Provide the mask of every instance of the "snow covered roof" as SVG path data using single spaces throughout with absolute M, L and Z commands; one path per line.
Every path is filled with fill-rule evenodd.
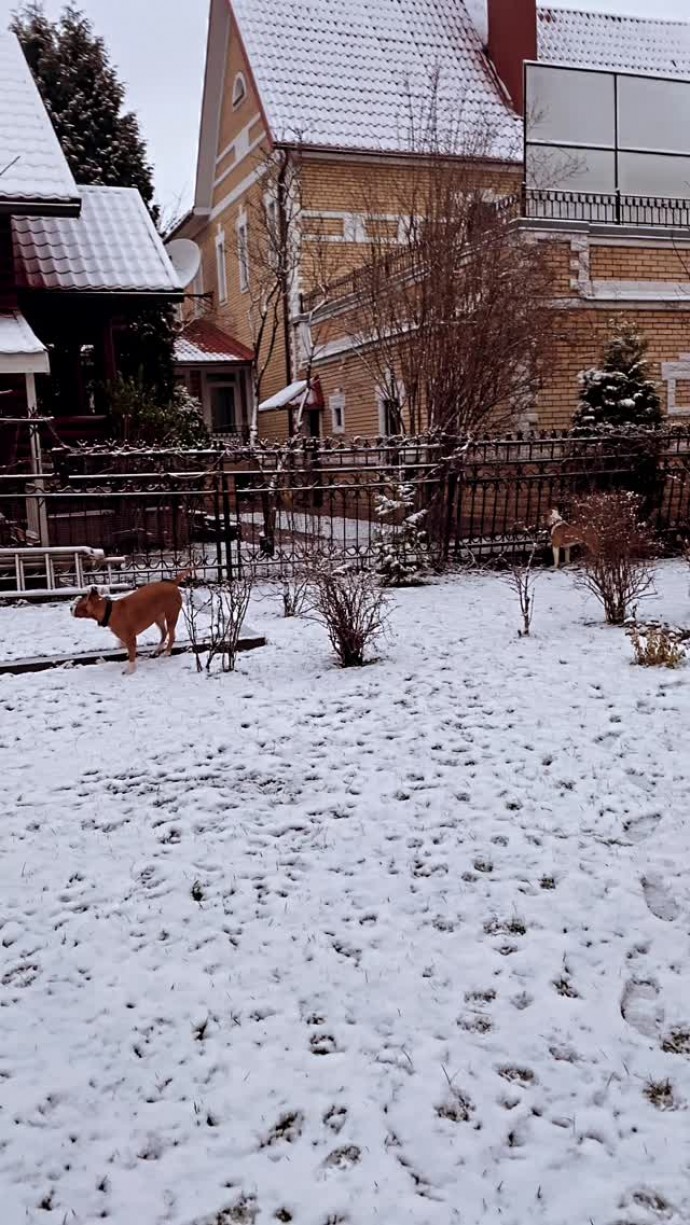
M 0 374 L 25 373 L 48 373 L 50 368 L 47 350 L 32 330 L 23 315 L 17 311 L 0 314 Z
M 519 150 L 519 122 L 509 106 L 485 58 L 476 28 L 461 0 L 352 0 L 340 5 L 321 0 L 232 0 L 232 7 L 270 127 L 276 140 L 317 146 L 393 152 L 409 149 L 411 120 L 420 117 L 411 112 L 410 99 L 431 96 L 431 83 L 436 73 L 440 131 L 462 123 L 468 132 L 481 127 L 487 134 L 487 155 L 515 159 Z
M 78 215 L 80 202 L 79 193 L 17 38 L 13 34 L 0 32 L 0 205 L 11 211 L 55 211 Z
M 44 290 L 138 293 L 182 294 L 182 287 L 138 191 L 130 188 L 90 186 L 78 188 L 84 204 L 80 218 L 50 217 L 12 217 L 17 286 L 21 288 Z
M 654 20 L 575 10 L 544 7 L 538 13 L 539 60 L 546 62 L 655 74 L 690 79 L 690 23 L 675 21 Z
M 253 355 L 251 350 L 213 325 L 202 320 L 196 320 L 187 325 L 175 342 L 175 363 L 184 365 L 223 363 L 244 363 L 253 361 Z
M 260 411 L 265 411 L 299 405 L 307 387 L 307 380 L 299 380 L 287 386 L 273 396 L 265 400 L 259 404 Z M 322 407 L 322 397 L 319 382 L 315 379 L 305 403 L 306 406 Z
M 265 411 L 287 407 L 295 403 L 298 403 L 307 386 L 306 380 L 300 380 L 292 383 L 284 388 L 279 392 L 259 404 L 260 411 Z

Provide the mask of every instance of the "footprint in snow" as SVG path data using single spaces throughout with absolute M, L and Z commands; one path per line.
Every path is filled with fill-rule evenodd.
M 661 819 L 661 815 L 657 813 L 648 813 L 636 818 L 632 818 L 624 822 L 624 830 L 632 842 L 639 842 L 652 835 L 656 829 Z
M 661 877 L 656 874 L 646 874 L 641 880 L 645 901 L 651 913 L 658 918 L 665 921 L 674 921 L 680 915 L 680 906 L 668 889 Z
M 651 979 L 644 980 L 632 980 L 627 983 L 621 999 L 621 1013 L 626 1022 L 641 1035 L 650 1038 L 656 1037 L 663 1022 L 665 1013 L 663 1005 L 659 999 L 659 990 L 655 981 Z

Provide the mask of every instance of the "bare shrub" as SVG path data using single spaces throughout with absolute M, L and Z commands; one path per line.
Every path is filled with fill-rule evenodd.
M 292 618 L 301 615 L 306 607 L 309 590 L 309 580 L 307 576 L 300 573 L 282 579 L 282 588 L 281 593 L 284 618 Z
M 312 572 L 316 563 L 323 555 L 318 542 L 314 544 L 295 546 L 293 551 L 294 559 L 292 567 L 283 574 L 277 582 L 284 618 L 300 617 L 309 611 L 311 601 Z
M 529 636 L 532 622 L 534 607 L 534 592 L 539 573 L 534 568 L 534 560 L 538 545 L 534 543 L 525 557 L 511 561 L 509 569 L 505 576 L 506 583 L 517 594 L 522 622 L 522 628 L 518 630 L 519 637 Z
M 684 664 L 686 657 L 686 650 L 672 630 L 660 625 L 639 626 L 635 623 L 627 632 L 633 646 L 636 664 L 645 667 L 661 667 L 676 669 Z
M 607 623 L 617 625 L 623 624 L 636 601 L 651 593 L 653 586 L 652 543 L 650 534 L 640 517 L 641 500 L 638 495 L 623 491 L 593 494 L 579 500 L 575 508 L 574 525 L 580 529 L 588 543 L 578 576 L 579 584 L 593 593 L 603 606 Z
M 203 589 L 193 587 L 188 590 L 186 599 L 183 604 L 183 612 L 185 623 L 195 660 L 197 673 L 203 672 L 202 654 L 204 641 L 206 636 L 204 630 L 208 620 L 209 592 Z
M 202 655 L 206 654 L 205 671 L 210 674 L 215 660 L 220 659 L 222 672 L 231 672 L 235 669 L 241 634 L 252 592 L 252 578 L 247 577 L 229 579 L 208 584 L 204 589 L 197 588 L 191 591 L 184 607 L 185 622 L 195 656 L 197 673 L 203 670 Z
M 311 611 L 308 616 L 322 624 L 327 631 L 338 661 L 343 668 L 364 666 L 367 649 L 384 630 L 386 611 L 385 597 L 377 582 L 375 575 L 346 566 L 335 567 L 330 560 L 316 561 L 311 571 Z

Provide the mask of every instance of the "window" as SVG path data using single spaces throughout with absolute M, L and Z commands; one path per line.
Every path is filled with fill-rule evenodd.
M 341 390 L 330 396 L 329 401 L 329 407 L 331 412 L 332 422 L 332 431 L 333 435 L 345 433 L 345 397 Z
M 236 76 L 234 81 L 232 97 L 232 102 L 233 108 L 238 108 L 246 98 L 247 92 L 246 82 L 243 74 L 240 71 Z
M 391 398 L 381 398 L 379 406 L 379 416 L 380 432 L 382 436 L 388 436 L 399 435 L 401 432 L 401 408 L 398 400 Z
M 404 399 L 404 390 L 402 386 L 390 371 L 386 379 L 385 387 L 380 389 L 378 393 L 379 427 L 379 433 L 383 436 L 399 435 L 403 432 L 402 417 L 402 407 Z
M 238 219 L 236 228 L 237 236 L 237 248 L 239 271 L 239 282 L 241 292 L 246 292 L 249 287 L 250 270 L 249 265 L 248 232 L 248 225 L 247 218 L 245 213 L 241 213 Z
M 217 281 L 218 294 L 219 302 L 223 303 L 227 301 L 228 294 L 227 285 L 226 253 L 225 246 L 225 235 L 223 231 L 219 231 L 216 237 L 216 259 Z
M 236 401 L 236 391 L 234 383 L 215 385 L 210 388 L 212 430 L 216 433 L 229 434 L 237 434 Z

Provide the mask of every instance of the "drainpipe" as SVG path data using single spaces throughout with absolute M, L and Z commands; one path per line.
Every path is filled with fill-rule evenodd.
M 287 250 L 290 239 L 286 202 L 287 198 L 286 178 L 289 162 L 289 151 L 283 150 L 281 156 L 281 164 L 277 180 L 278 198 L 278 222 L 280 229 L 280 245 L 284 263 L 287 268 Z M 282 276 L 281 294 L 283 307 L 283 330 L 285 354 L 285 371 L 286 387 L 293 382 L 290 321 L 290 303 L 289 296 L 290 290 L 287 275 Z M 292 434 L 292 411 L 288 408 L 289 433 Z

